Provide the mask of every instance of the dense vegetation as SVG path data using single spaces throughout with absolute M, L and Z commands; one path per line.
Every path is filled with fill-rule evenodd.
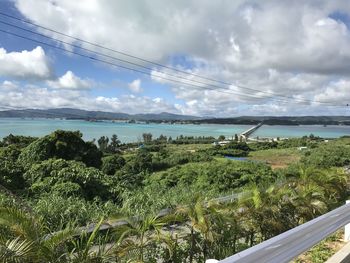
M 345 168 L 350 164 L 350 138 L 342 138 L 327 142 L 314 136 L 271 142 L 248 143 L 233 141 L 224 146 L 212 145 L 217 139 L 210 137 L 188 137 L 168 138 L 164 135 L 153 139 L 151 134 L 143 134 L 143 144 L 122 144 L 115 134 L 112 138 L 102 137 L 95 142 L 85 142 L 80 132 L 57 131 L 42 138 L 36 138 L 11 135 L 3 139 L 0 146 L 0 258 L 2 262 L 153 262 L 161 258 L 163 262 L 202 262 L 208 258 L 223 258 L 267 239 L 320 215 L 344 202 L 348 196 L 348 175 Z M 262 153 L 266 151 L 289 152 L 299 155 L 295 162 L 285 164 L 283 168 L 274 169 L 264 161 L 241 161 L 227 160 L 227 156 L 252 158 L 255 153 Z M 230 202 L 222 203 L 213 198 L 228 195 L 239 192 L 238 197 Z M 117 224 L 121 226 L 98 232 L 100 224 Z M 76 228 L 95 223 L 95 230 L 87 232 Z M 299 146 L 306 146 L 307 150 L 297 151 Z

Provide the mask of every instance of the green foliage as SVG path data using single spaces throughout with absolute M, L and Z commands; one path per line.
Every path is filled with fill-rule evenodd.
M 116 134 L 113 134 L 110 140 L 107 136 L 103 136 L 101 137 L 97 140 L 98 146 L 100 151 L 107 153 L 111 153 L 114 154 L 119 152 L 120 151 L 119 147 L 121 146 L 121 143 Z
M 237 142 L 233 141 L 229 143 L 230 144 L 220 146 L 220 145 L 215 146 L 205 151 L 210 155 L 213 156 L 225 156 L 240 157 L 244 157 L 248 155 L 250 150 L 249 146 L 244 142 Z
M 120 170 L 125 164 L 126 163 L 125 159 L 121 156 L 117 154 L 115 155 L 113 155 L 102 158 L 102 162 L 101 171 L 108 175 L 112 175 L 116 173 L 116 171 Z
M 117 211 L 116 205 L 109 201 L 107 202 L 102 202 L 97 200 L 91 201 L 87 201 L 81 198 L 73 196 L 68 197 L 55 192 L 56 193 L 43 194 L 40 199 L 34 200 L 32 203 L 35 213 L 42 217 L 48 228 L 56 231 L 61 226 L 65 226 L 73 222 L 77 225 L 82 226 L 86 225 L 97 220 L 102 216 L 108 216 Z
M 349 141 L 345 138 L 325 143 L 315 136 L 270 143 L 256 143 L 248 144 L 236 141 L 224 146 L 198 145 L 184 145 L 190 143 L 208 143 L 215 139 L 208 137 L 188 137 L 180 136 L 174 140 L 163 135 L 153 141 L 149 135 L 145 147 L 135 150 L 137 143 L 120 145 L 116 135 L 110 141 L 105 138 L 98 143 L 106 156 L 102 158 L 102 153 L 91 142 L 84 142 L 79 132 L 56 131 L 52 134 L 36 140 L 24 148 L 31 139 L 12 137 L 6 139 L 6 147 L 0 147 L 0 205 L 8 208 L 0 208 L 0 262 L 131 262 L 135 260 L 146 262 L 203 262 L 208 258 L 223 258 L 274 236 L 324 213 L 342 204 L 348 196 L 349 176 L 341 169 L 350 162 L 350 152 Z M 222 156 L 245 156 L 251 151 L 250 158 L 265 154 L 273 158 L 285 153 L 303 155 L 302 161 L 274 171 L 268 165 L 256 162 L 223 160 Z M 106 235 L 98 232 L 102 217 L 107 219 L 106 224 L 117 223 L 111 215 L 123 212 L 119 219 L 125 223 L 113 233 L 107 231 Z M 91 234 L 80 233 L 73 240 L 69 226 L 74 225 L 84 226 L 93 222 L 99 222 Z M 217 203 L 210 199 L 237 192 L 241 194 L 231 203 Z M 156 215 L 165 208 L 171 214 L 160 219 Z M 308 146 L 308 152 L 297 151 L 296 146 Z M 113 246 L 104 247 L 104 243 L 112 243 Z M 173 228 L 175 222 L 182 227 Z M 63 231 L 51 233 L 64 227 Z M 292 148 L 285 150 L 280 149 L 288 146 Z M 28 209 L 28 202 L 32 209 Z
M 67 160 L 74 160 L 84 162 L 88 166 L 99 167 L 101 164 L 101 160 L 102 154 L 92 142 L 84 142 L 82 138 L 82 134 L 77 131 L 75 132 L 58 130 L 51 134 L 39 139 L 35 141 L 25 148 L 19 156 L 18 162 L 27 169 L 33 164 L 51 158 L 61 158 Z
M 205 162 L 212 161 L 214 157 L 212 157 L 205 152 L 203 151 L 197 152 L 191 153 L 193 152 L 176 152 L 172 153 L 165 151 L 167 150 L 163 150 L 159 152 L 153 157 L 152 164 L 153 171 L 157 171 L 164 170 L 177 165 L 182 165 L 187 163 L 198 162 Z
M 137 174 L 143 172 L 148 172 L 152 170 L 152 153 L 151 155 L 148 151 L 141 149 L 139 149 L 137 153 L 125 166 L 123 170 L 130 174 Z
M 275 142 L 258 142 L 249 144 L 249 148 L 252 150 L 256 151 L 261 150 L 273 149 L 278 147 L 278 143 L 274 141 Z
M 185 136 L 181 135 L 177 137 L 174 139 L 169 140 L 170 143 L 175 144 L 197 144 L 209 144 L 215 142 L 216 140 L 215 138 L 211 136 L 207 137 L 203 136 Z
M 335 145 L 331 144 L 327 144 L 321 146 L 316 149 L 311 150 L 308 154 L 301 159 L 301 162 L 309 166 L 312 166 L 324 168 L 335 167 L 333 166 L 340 167 L 350 164 L 350 147 Z
M 109 140 L 109 138 L 105 136 L 100 137 L 97 141 L 98 145 L 100 151 L 105 152 L 107 151 Z
M 98 196 L 102 198 L 106 198 L 110 197 L 108 182 L 106 180 L 107 176 L 95 168 L 91 167 L 87 167 L 82 163 L 74 161 L 69 161 L 61 159 L 50 159 L 37 164 L 35 164 L 25 172 L 24 177 L 29 185 L 31 185 L 30 189 L 32 194 L 36 195 L 56 190 L 61 188 L 67 186 L 67 191 L 71 190 L 74 194 L 82 193 L 82 196 L 90 200 L 95 197 Z
M 309 148 L 313 148 L 317 147 L 318 143 L 323 140 L 321 138 L 310 135 L 310 137 L 306 136 L 305 136 L 301 138 L 291 138 L 284 140 L 280 141 L 278 144 L 278 148 L 285 148 L 300 147 L 305 146 Z
M 113 134 L 111 138 L 110 145 L 109 143 L 108 150 L 112 153 L 116 153 L 120 150 L 119 149 L 121 142 L 118 138 L 119 137 L 115 134 Z
M 152 134 L 150 133 L 143 133 L 142 135 L 144 143 L 147 143 L 145 144 L 150 143 L 152 142 Z
M 11 145 L 7 147 L 0 148 L 0 184 L 11 190 L 16 190 L 23 189 L 25 186 L 23 178 L 23 168 L 16 163 L 17 158 L 20 153 L 20 151 L 15 145 Z
M 4 146 L 15 145 L 16 147 L 23 148 L 27 146 L 31 143 L 38 139 L 36 137 L 26 136 L 17 136 L 10 134 L 2 139 L 2 145 Z
M 177 167 L 171 168 L 166 171 L 157 173 L 152 175 L 147 179 L 146 184 L 151 184 L 156 183 L 162 185 L 163 187 L 170 188 L 178 185 L 185 186 L 191 186 L 195 189 L 206 189 L 208 190 L 215 189 L 221 192 L 232 190 L 251 182 L 259 182 L 263 180 L 269 180 L 273 179 L 273 174 L 271 168 L 261 163 L 226 161 L 225 162 L 211 161 L 212 162 L 198 163 L 192 163 Z

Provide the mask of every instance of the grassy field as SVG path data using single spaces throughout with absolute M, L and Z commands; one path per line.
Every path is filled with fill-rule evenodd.
M 252 160 L 264 162 L 270 165 L 273 169 L 282 168 L 286 167 L 287 166 L 292 163 L 296 162 L 301 158 L 302 154 L 301 150 L 300 152 L 295 146 L 295 148 L 281 149 L 273 149 L 263 150 L 252 152 L 250 153 L 248 157 Z
M 197 151 L 199 150 L 211 148 L 213 146 L 210 144 L 182 144 L 178 145 L 172 144 L 168 144 L 167 147 L 167 149 L 173 152 L 180 152 L 193 151 Z

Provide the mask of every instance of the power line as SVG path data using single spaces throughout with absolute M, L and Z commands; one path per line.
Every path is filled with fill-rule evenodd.
M 275 96 L 282 97 L 290 99 L 301 102 L 317 103 L 324 104 L 330 104 L 333 102 L 327 102 L 296 98 L 287 95 L 277 94 L 273 92 L 259 90 L 239 85 L 218 80 L 191 73 L 183 70 L 168 66 L 158 63 L 136 56 L 97 44 L 86 40 L 69 35 L 35 23 L 29 21 L 15 16 L 10 15 L 0 12 L 0 15 L 37 27 L 41 28 L 48 31 L 85 43 L 116 53 L 126 56 L 161 67 L 165 68 L 182 73 L 188 75 L 219 83 L 226 85 L 231 85 L 235 86 L 239 88 L 261 93 L 269 94 Z M 126 63 L 134 65 L 145 68 L 149 70 L 154 70 L 147 67 L 125 60 L 107 55 L 100 52 L 90 50 L 64 41 L 49 37 L 45 35 L 4 22 L 0 21 L 0 23 L 6 24 L 26 31 L 31 33 L 40 35 L 44 37 L 49 38 L 62 43 L 90 52 L 107 57 Z M 208 83 L 204 83 L 199 81 L 186 79 L 186 81 L 189 81 L 211 86 L 215 86 L 213 87 L 227 90 L 222 87 L 212 85 Z M 177 77 L 166 72 L 157 71 L 170 76 Z M 260 98 L 269 98 L 267 97 L 257 97 Z
M 66 52 L 81 56 L 92 60 L 100 62 L 132 71 L 144 74 L 151 77 L 151 73 L 128 67 L 118 64 L 113 63 L 105 60 L 103 60 L 83 54 L 76 52 L 57 46 L 35 39 L 31 38 L 11 32 L 4 30 L 0 29 L 0 32 L 2 32 L 21 38 L 38 43 L 44 45 Z M 223 88 L 224 87 L 209 85 L 212 87 L 205 87 L 193 84 L 187 82 L 192 80 L 184 79 L 187 83 L 176 79 L 172 79 L 157 75 L 154 75 L 158 78 L 183 85 L 193 87 L 199 89 L 206 89 L 214 91 L 233 95 L 237 95 L 249 98 L 262 99 L 270 98 L 272 97 L 262 97 L 251 94 L 245 94 L 230 90 Z M 288 103 L 291 101 L 281 100 L 283 99 L 272 98 L 278 102 Z M 330 104 L 326 106 L 339 107 L 343 106 Z M 217 88 L 222 89 L 221 91 L 217 90 Z M 305 100 L 301 102 L 306 102 Z M 50 38 L 45 36 L 46 38 Z M 56 41 L 60 42 L 59 40 Z
M 76 52 L 57 46 L 38 40 L 1 29 L 0 28 L 0 32 L 2 32 L 14 36 L 31 41 L 44 45 L 69 53 L 73 54 L 96 61 L 104 63 L 113 66 L 140 73 L 148 76 L 152 76 L 152 74 L 138 69 L 128 67 L 118 64 L 113 63 L 108 61 Z M 261 97 L 250 94 L 245 94 L 225 89 L 221 87 L 217 86 L 217 88 L 224 89 L 219 91 L 215 88 L 201 86 L 186 82 L 180 81 L 181 80 L 172 79 L 157 75 L 154 76 L 158 78 L 186 86 L 192 87 L 203 90 L 204 89 L 210 90 L 218 92 L 225 93 L 232 95 L 237 95 L 250 98 L 265 99 L 265 97 Z M 281 102 L 288 103 L 291 101 L 286 101 L 278 100 L 275 98 L 271 98 Z M 332 105 L 328 105 L 329 106 L 339 107 L 339 105 Z M 190 79 L 186 81 L 191 81 Z
M 25 28 L 5 22 L 0 20 L 0 23 L 19 29 L 48 39 L 53 40 L 62 44 L 68 45 L 72 47 L 76 48 L 95 54 L 109 58 L 115 60 L 135 66 L 143 68 L 152 71 L 155 69 L 122 59 L 118 58 L 99 52 L 75 45 L 68 42 L 56 39 L 45 35 Z M 227 89 L 223 87 L 214 85 L 207 83 L 191 79 L 189 79 L 176 75 L 171 74 L 167 72 L 159 71 L 157 69 L 156 73 L 160 73 L 183 80 L 198 83 L 203 85 L 208 86 L 214 87 L 217 92 L 217 88 L 227 91 Z M 248 94 L 240 93 L 237 92 L 232 94 L 237 94 L 243 96 L 247 96 L 256 98 L 260 99 L 269 98 L 268 96 L 262 97 L 252 94 Z M 308 100 L 296 99 L 302 102 L 309 102 Z M 291 99 L 295 99 L 294 97 L 290 97 Z M 327 103 L 325 102 L 319 102 L 322 103 Z

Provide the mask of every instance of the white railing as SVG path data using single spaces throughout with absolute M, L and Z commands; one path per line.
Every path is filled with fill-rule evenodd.
M 206 263 L 212 263 L 216 262 L 223 263 L 257 263 L 278 263 L 289 262 L 293 259 L 321 241 L 342 227 L 350 223 L 350 204 L 348 201 L 347 204 L 342 206 L 299 226 L 292 229 L 252 247 L 220 261 L 212 259 L 206 261 Z M 346 226 L 346 233 L 350 233 L 349 231 L 350 227 Z M 348 242 L 349 235 L 344 237 Z

